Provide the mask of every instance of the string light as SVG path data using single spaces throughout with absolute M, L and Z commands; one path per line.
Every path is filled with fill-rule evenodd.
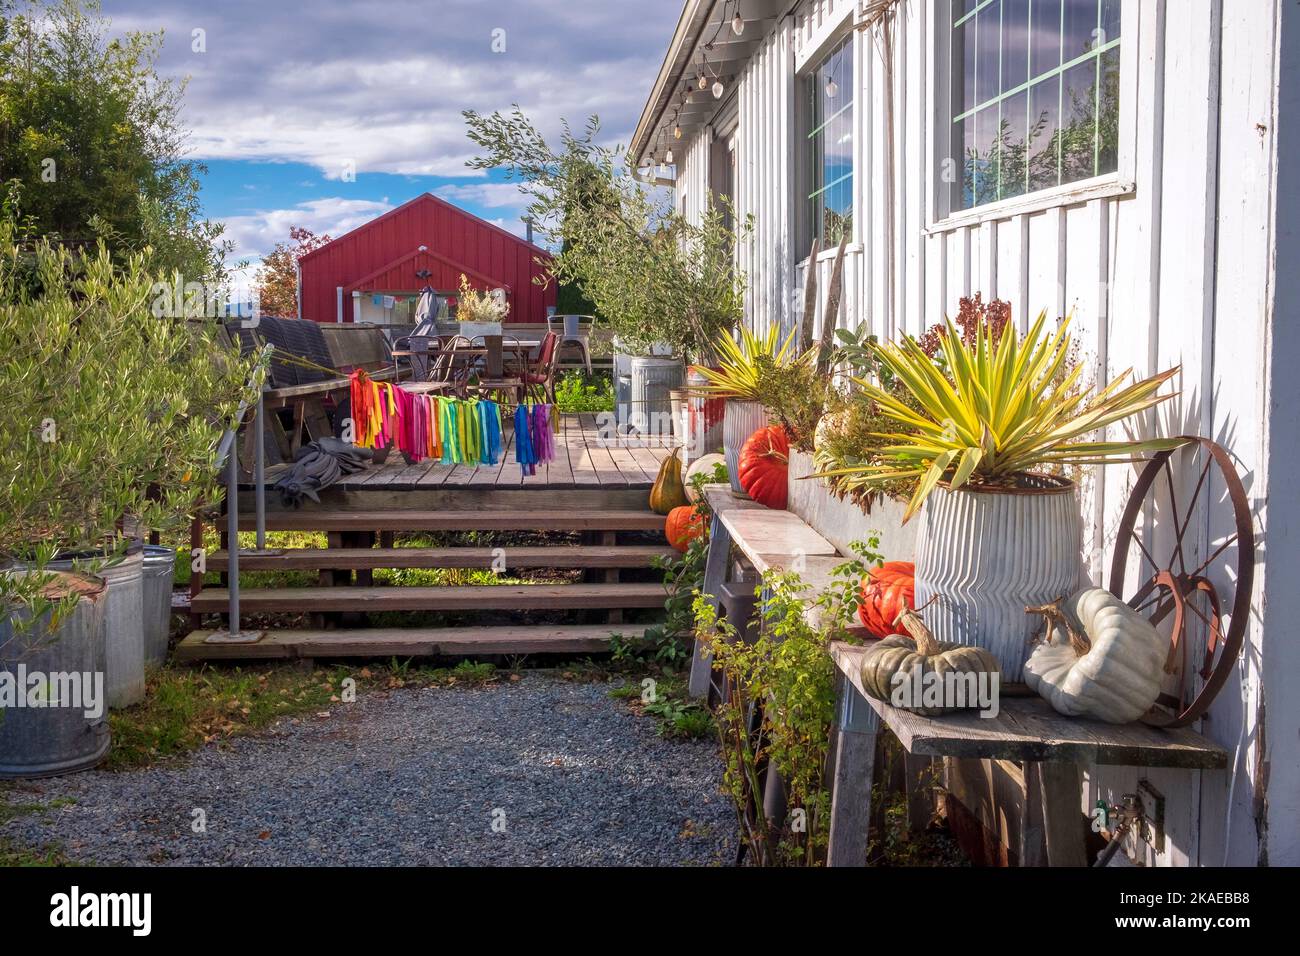
M 667 151 L 665 155 L 665 163 L 671 165 L 674 161 L 673 153 L 670 147 Z
M 739 36 L 743 34 L 745 27 L 745 22 L 740 13 L 740 5 L 739 0 L 736 1 L 735 14 L 731 22 L 731 28 L 735 36 Z
M 833 78 L 828 78 L 825 87 L 827 97 L 832 99 L 835 98 L 838 92 L 838 85 Z
M 724 85 L 720 78 L 714 80 L 716 81 L 712 84 L 712 94 L 715 99 L 720 99 L 725 91 Z

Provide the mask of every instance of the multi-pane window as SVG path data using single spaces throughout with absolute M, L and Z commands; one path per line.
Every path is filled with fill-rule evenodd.
M 810 123 L 807 135 L 810 173 L 808 195 L 812 233 L 825 246 L 839 241 L 843 234 L 851 237 L 854 175 L 853 162 L 854 83 L 851 42 L 845 40 L 804 80 L 808 98 Z
M 1116 171 L 1118 162 L 1120 35 L 1120 0 L 951 0 L 952 21 L 951 44 L 952 69 L 951 112 L 953 156 L 961 157 L 951 205 L 955 211 Z

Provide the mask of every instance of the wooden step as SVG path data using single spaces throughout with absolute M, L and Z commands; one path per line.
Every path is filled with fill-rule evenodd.
M 394 586 L 390 587 L 356 586 L 240 589 L 241 613 L 362 611 L 372 612 L 400 610 L 428 611 L 614 609 L 660 607 L 664 604 L 666 594 L 663 585 L 656 583 L 612 583 L 608 584 L 543 584 L 419 587 Z M 228 608 L 228 594 L 225 588 L 205 588 L 191 602 L 193 613 L 222 613 Z
M 372 548 L 288 549 L 275 553 L 240 552 L 239 565 L 241 571 L 335 569 L 339 570 L 478 568 L 491 568 L 499 549 L 478 547 L 397 547 L 393 548 Z M 668 546 L 576 546 L 559 545 L 503 548 L 506 570 L 533 568 L 629 568 L 652 567 L 656 558 L 676 558 L 678 553 Z M 229 555 L 224 549 L 207 556 L 207 570 L 223 572 L 228 569 Z
M 454 657 L 550 653 L 579 654 L 607 652 L 611 635 L 619 632 L 630 638 L 643 635 L 643 628 L 617 625 L 593 625 L 571 626 L 516 626 L 445 628 L 381 628 L 342 630 L 271 630 L 256 644 L 207 644 L 203 642 L 213 631 L 194 631 L 177 646 L 175 656 L 179 661 L 305 658 L 450 656 Z
M 467 511 L 411 511 L 395 510 L 339 512 L 307 510 L 266 513 L 266 528 L 272 531 L 615 531 L 621 530 L 663 531 L 665 518 L 649 510 L 554 510 L 537 509 L 514 511 L 485 510 Z M 255 530 L 255 515 L 240 513 L 238 527 L 242 530 Z

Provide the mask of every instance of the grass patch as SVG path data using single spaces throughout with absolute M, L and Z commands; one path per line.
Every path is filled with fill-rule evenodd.
M 0 868 L 55 867 L 76 865 L 65 856 L 61 850 L 55 847 L 45 847 L 38 849 L 30 849 L 18 846 L 7 840 L 0 839 Z
M 386 665 L 355 666 L 339 665 L 307 671 L 294 664 L 268 664 L 239 667 L 164 667 L 150 674 L 145 702 L 110 714 L 113 743 L 104 767 L 111 770 L 131 769 L 191 751 L 204 744 L 261 731 L 281 718 L 323 712 L 346 702 L 352 690 L 399 688 L 409 686 L 480 686 L 496 680 L 496 669 L 492 664 L 463 661 L 453 667 L 434 667 L 395 659 Z
M 697 739 L 714 734 L 714 718 L 706 707 L 688 696 L 685 674 L 672 671 L 664 671 L 656 674 L 629 677 L 627 681 L 609 691 L 610 698 L 627 702 L 632 711 L 655 720 L 659 736 L 671 739 Z
M 52 846 L 37 848 L 22 847 L 8 839 L 0 838 L 0 867 L 46 867 L 72 865 L 61 850 Z M 11 802 L 5 795 L 16 792 L 0 784 L 0 825 L 21 816 L 36 814 L 44 815 L 53 810 L 74 804 L 75 800 L 68 798 L 58 798 L 47 803 L 31 802 Z
M 251 667 L 218 668 L 205 666 L 200 668 L 163 667 L 149 676 L 146 700 L 140 705 L 109 713 L 113 742 L 105 767 L 112 770 L 128 769 L 187 752 L 207 742 L 262 730 L 281 717 L 325 710 L 342 700 L 343 679 L 356 676 L 355 668 L 337 667 L 327 670 L 304 671 L 294 666 L 255 665 Z

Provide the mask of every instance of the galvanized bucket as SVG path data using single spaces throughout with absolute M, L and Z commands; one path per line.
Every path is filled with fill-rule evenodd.
M 145 695 L 144 658 L 145 633 L 142 568 L 142 549 L 138 544 L 129 550 L 125 559 L 116 564 L 96 571 L 107 585 L 104 632 L 106 660 L 106 679 L 109 706 L 115 709 L 141 702 Z M 85 567 L 85 558 L 57 560 L 46 566 L 49 571 L 75 571 Z
M 755 432 L 769 424 L 767 410 L 761 402 L 730 399 L 726 401 L 723 429 L 723 448 L 733 493 L 744 494 L 738 479 L 738 465 L 740 453 L 744 444 Z
M 937 640 L 982 647 L 999 659 L 1002 682 L 1022 682 L 1022 668 L 1029 654 L 1028 640 L 1038 628 L 1039 619 L 1025 613 L 1025 606 L 1047 603 L 1078 588 L 1082 570 L 1080 557 L 1081 523 L 1074 485 L 1044 480 L 1042 487 L 1013 491 L 950 490 L 941 486 L 934 489 L 922 509 L 917 533 L 915 603 Z
M 144 549 L 142 573 L 143 579 L 144 639 L 144 660 L 147 665 L 160 665 L 167 655 L 171 618 L 171 603 L 176 553 L 175 549 L 156 545 L 146 545 Z
M 647 436 L 668 436 L 672 434 L 672 411 L 670 392 L 681 387 L 683 383 L 684 369 L 682 363 L 677 359 L 652 356 L 638 356 L 633 358 L 630 365 L 631 385 L 631 412 L 629 424 L 635 431 Z
M 103 579 L 59 572 L 53 587 L 77 590 L 82 594 L 74 610 L 62 619 L 56 631 L 50 632 L 48 614 L 20 635 L 14 625 L 31 614 L 19 607 L 0 617 L 0 778 L 52 776 L 87 769 L 101 761 L 109 750 L 110 738 L 104 688 L 105 660 L 104 628 L 107 596 Z

